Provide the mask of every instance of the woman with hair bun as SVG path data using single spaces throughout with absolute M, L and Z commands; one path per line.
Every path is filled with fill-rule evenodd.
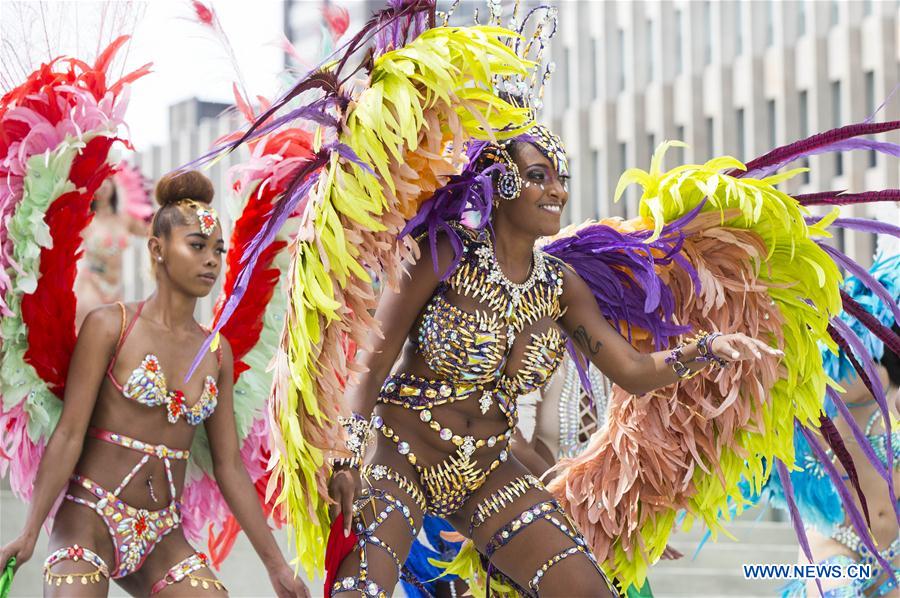
M 85 319 L 71 358 L 62 413 L 39 467 L 23 533 L 0 550 L 0 564 L 15 556 L 19 566 L 31 556 L 41 527 L 62 490 L 66 493 L 53 522 L 48 557 L 44 566 L 45 596 L 105 596 L 111 578 L 132 595 L 226 595 L 226 590 L 209 569 L 205 555 L 192 549 L 181 528 L 181 503 L 189 454 L 198 426 L 205 426 L 216 480 L 230 508 L 266 567 L 278 597 L 310 595 L 277 547 L 240 456 L 233 406 L 233 360 L 230 345 L 223 339 L 217 350 L 204 356 L 196 375 L 184 384 L 188 365 L 208 334 L 194 318 L 196 301 L 210 293 L 219 275 L 225 247 L 219 220 L 211 205 L 214 192 L 211 181 L 196 170 L 165 176 L 155 188 L 159 209 L 153 217 L 148 245 L 157 284 L 151 296 L 135 304 L 118 303 L 94 309 Z

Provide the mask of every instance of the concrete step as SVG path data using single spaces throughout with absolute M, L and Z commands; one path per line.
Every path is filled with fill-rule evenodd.
M 725 530 L 736 538 L 731 540 L 725 533 L 720 532 L 715 543 L 722 544 L 779 544 L 796 543 L 796 536 L 792 526 L 786 522 L 779 522 L 767 520 L 738 520 L 725 525 Z M 683 543 L 690 542 L 698 542 L 706 535 L 707 529 L 702 525 L 696 524 L 688 531 L 677 530 L 672 536 L 672 540 Z M 714 538 L 710 537 L 707 543 L 712 543 Z
M 746 580 L 739 568 L 731 572 L 718 568 L 705 568 L 690 566 L 680 566 L 661 567 L 657 565 L 652 568 L 649 575 L 650 582 L 655 598 L 712 597 L 730 597 L 741 596 L 745 597 L 778 596 L 778 591 L 786 582 L 782 580 Z
M 741 565 L 749 562 L 770 563 L 797 563 L 798 553 L 796 546 L 780 544 L 752 544 L 746 545 L 706 544 L 694 559 L 695 545 L 679 545 L 678 541 L 669 544 L 684 554 L 683 558 L 676 560 L 661 560 L 654 567 L 659 569 L 688 567 L 701 569 L 708 568 L 717 568 L 727 572 L 732 570 L 741 572 Z

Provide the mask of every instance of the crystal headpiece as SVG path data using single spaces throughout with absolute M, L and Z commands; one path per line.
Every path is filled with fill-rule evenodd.
M 529 108 L 532 112 L 532 119 L 543 106 L 543 95 L 544 89 L 555 69 L 555 64 L 551 61 L 544 65 L 545 54 L 549 47 L 550 39 L 556 34 L 558 18 L 558 8 L 547 5 L 540 5 L 532 8 L 520 19 L 521 0 L 514 0 L 510 20 L 503 25 L 503 6 L 501 0 L 487 0 L 488 18 L 485 24 L 504 27 L 518 33 L 520 37 L 510 38 L 508 44 L 517 55 L 524 60 L 532 62 L 536 65 L 527 77 L 515 75 L 498 75 L 494 82 L 495 92 L 502 95 L 508 102 L 519 107 Z M 447 26 L 449 20 L 461 0 L 454 0 L 446 13 L 440 13 L 443 17 L 443 25 Z M 479 13 L 477 8 L 474 13 L 475 24 L 479 24 Z

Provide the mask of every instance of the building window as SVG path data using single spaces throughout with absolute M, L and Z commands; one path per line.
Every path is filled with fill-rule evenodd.
M 872 15 L 873 11 L 873 4 L 871 0 L 863 0 L 863 15 L 868 16 Z
M 777 132 L 776 109 L 776 103 L 774 99 L 767 101 L 767 115 L 769 131 L 768 130 L 769 136 L 768 143 L 771 148 L 775 148 L 777 143 Z
M 871 118 L 873 117 L 876 109 L 875 102 L 875 75 L 874 71 L 869 71 L 865 73 L 865 97 L 867 116 Z M 877 166 L 877 152 L 874 150 L 870 150 L 868 157 L 868 165 L 871 169 Z
M 592 97 L 595 99 L 599 98 L 599 87 L 600 73 L 597 67 L 600 61 L 599 46 L 597 37 L 591 37 L 591 48 L 592 52 L 591 63 L 593 65 L 592 76 Z
M 562 76 L 562 80 L 560 88 L 559 88 L 563 96 L 561 103 L 564 109 L 568 109 L 570 105 L 569 73 L 571 68 L 570 61 L 570 51 L 569 47 L 564 47 L 563 51 L 562 64 L 560 69 Z
M 678 147 L 676 152 L 677 164 L 675 165 L 683 165 L 685 162 L 685 149 L 682 147 Z M 685 128 L 682 124 L 676 127 L 676 139 L 683 142 L 686 142 Z
M 837 249 L 842 253 L 846 253 L 846 230 L 841 227 L 835 227 L 834 232 L 835 237 L 834 240 Z
M 800 136 L 802 140 L 809 136 L 808 96 L 808 92 L 804 90 L 799 92 L 799 120 Z M 810 173 L 807 171 L 802 174 L 802 180 L 803 184 L 808 184 L 810 181 Z M 809 163 L 808 159 L 803 159 L 801 166 L 807 168 L 809 167 Z
M 806 0 L 799 0 L 797 5 L 798 7 L 797 23 L 798 32 L 798 36 L 802 36 L 806 34 L 807 27 L 806 20 Z
M 656 148 L 656 143 L 655 134 L 651 133 L 647 135 L 648 151 L 651 157 Z
M 831 26 L 836 26 L 839 21 L 839 5 L 837 0 L 831 0 L 830 5 L 830 22 Z
M 737 142 L 738 158 L 743 161 L 747 159 L 745 127 L 745 112 L 743 108 L 741 108 L 736 111 L 736 124 Z
M 647 51 L 647 73 L 648 81 L 655 81 L 655 32 L 654 21 L 648 18 L 646 31 L 647 39 L 646 49 Z
M 714 157 L 716 153 L 715 146 L 715 139 L 714 120 L 712 117 L 706 118 L 706 133 L 708 158 Z
M 711 22 L 711 13 L 712 11 L 711 2 L 707 0 L 703 5 L 704 15 L 703 19 L 705 32 L 704 37 L 704 65 L 709 65 L 712 61 L 712 51 L 713 37 Z
M 736 47 L 736 55 L 742 55 L 744 50 L 743 45 L 744 36 L 743 27 L 743 3 L 737 2 L 734 6 L 735 15 Z
M 766 5 L 766 28 L 765 32 L 766 40 L 766 47 L 772 47 L 774 44 L 774 0 L 767 0 Z
M 618 31 L 618 78 L 618 90 L 621 92 L 625 90 L 626 86 L 626 76 L 625 53 L 625 34 L 624 30 L 620 28 Z
M 841 89 L 841 81 L 833 81 L 831 86 L 833 121 L 833 127 L 840 127 L 843 121 L 842 116 Z M 844 172 L 843 165 L 843 154 L 840 152 L 835 152 L 835 176 L 842 176 Z
M 683 71 L 683 15 L 681 10 L 675 10 L 675 30 L 675 69 L 676 75 L 680 75 Z

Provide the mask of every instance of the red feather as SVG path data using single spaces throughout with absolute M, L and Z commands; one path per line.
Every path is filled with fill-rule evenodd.
M 34 293 L 22 297 L 21 307 L 23 320 L 27 326 L 29 339 L 25 359 L 58 397 L 62 400 L 70 359 L 76 342 L 75 323 L 76 298 L 74 292 L 74 283 L 77 271 L 77 261 L 81 255 L 81 234 L 91 219 L 90 203 L 96 190 L 113 170 L 107 163 L 110 146 L 115 139 L 104 137 L 94 137 L 73 161 L 69 177 L 80 189 L 62 195 L 51 204 L 45 216 L 53 240 L 51 247 L 41 250 L 39 283 Z
M 196 0 L 193 0 L 192 3 L 195 13 L 199 22 L 204 25 L 211 27 L 214 27 L 214 14 L 213 9 Z
M 29 341 L 25 359 L 56 395 L 63 398 L 69 363 L 75 344 L 75 311 L 76 301 L 73 289 L 82 240 L 80 235 L 91 219 L 90 202 L 98 187 L 114 171 L 108 163 L 110 147 L 122 139 L 98 136 L 90 140 L 74 159 L 68 176 L 77 189 L 64 194 L 50 205 L 44 217 L 52 239 L 52 246 L 41 250 L 38 284 L 34 293 L 22 297 L 21 309 L 23 320 L 28 329 Z M 10 145 L 24 139 L 31 132 L 28 124 L 3 118 L 9 109 L 20 106 L 33 110 L 54 125 L 66 117 L 66 111 L 76 103 L 71 89 L 87 90 L 99 101 L 110 93 L 115 96 L 124 84 L 147 73 L 147 65 L 126 75 L 109 86 L 106 72 L 117 53 L 128 40 L 128 36 L 121 36 L 104 49 L 93 66 L 73 58 L 57 58 L 35 70 L 23 84 L 10 91 L 0 99 L 0 156 L 8 153 Z
M 322 6 L 322 14 L 328 28 L 332 36 L 333 41 L 337 41 L 346 31 L 349 25 L 349 14 L 347 8 L 328 3 Z

